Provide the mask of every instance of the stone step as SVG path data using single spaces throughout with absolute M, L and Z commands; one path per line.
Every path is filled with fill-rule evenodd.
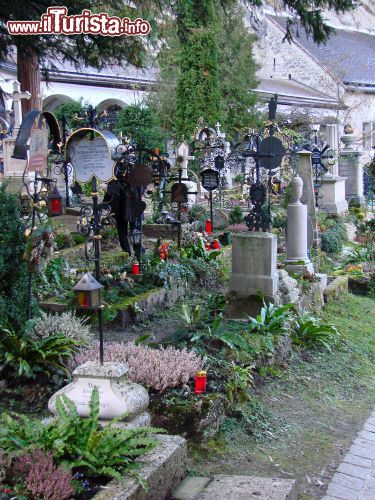
M 154 436 L 160 443 L 154 450 L 138 459 L 139 467 L 134 471 L 146 482 L 148 486 L 147 490 L 144 490 L 136 478 L 125 474 L 123 479 L 117 480 L 113 480 L 99 493 L 94 496 L 94 500 L 162 500 L 170 497 L 170 493 L 176 488 L 185 475 L 186 465 L 186 453 L 187 449 L 186 440 L 179 436 L 161 435 Z
M 288 479 L 255 477 L 251 476 L 227 475 L 217 475 L 212 477 L 188 477 L 184 479 L 172 494 L 172 500 L 245 500 L 253 498 L 260 500 L 294 500 L 296 497 L 296 481 Z

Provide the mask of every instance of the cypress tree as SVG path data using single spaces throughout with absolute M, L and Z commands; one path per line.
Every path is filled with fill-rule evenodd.
M 201 116 L 207 124 L 214 124 L 221 118 L 220 105 L 221 98 L 218 79 L 217 54 L 217 43 L 215 33 L 215 15 L 212 1 L 202 2 L 198 0 L 180 0 L 179 21 L 179 35 L 181 44 L 180 59 L 180 71 L 176 93 L 176 124 L 177 136 L 189 139 L 197 125 Z

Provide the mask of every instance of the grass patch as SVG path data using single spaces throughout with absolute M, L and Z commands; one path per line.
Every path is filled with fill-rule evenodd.
M 206 472 L 296 478 L 298 482 L 298 498 L 303 499 L 319 498 L 323 495 L 330 478 L 345 454 L 352 438 L 361 427 L 375 403 L 375 301 L 370 298 L 348 294 L 326 306 L 322 314 L 322 322 L 337 326 L 340 335 L 332 349 L 332 353 L 322 349 L 293 354 L 281 377 L 255 388 L 253 400 L 234 415 L 227 419 L 220 434 L 216 438 L 217 443 L 210 442 L 209 449 L 204 445 L 191 446 L 191 467 Z

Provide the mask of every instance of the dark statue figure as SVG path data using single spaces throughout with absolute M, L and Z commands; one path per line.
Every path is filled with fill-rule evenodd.
M 114 214 L 121 249 L 131 255 L 132 252 L 129 240 L 130 231 L 136 229 L 140 230 L 143 216 L 146 205 L 142 200 L 142 195 L 144 194 L 146 187 L 135 186 L 129 183 L 127 179 L 127 170 L 115 169 L 116 178 L 108 183 L 108 187 L 103 201 L 110 204 L 112 213 Z M 141 245 L 133 244 L 133 248 L 135 255 L 140 255 L 142 250 Z

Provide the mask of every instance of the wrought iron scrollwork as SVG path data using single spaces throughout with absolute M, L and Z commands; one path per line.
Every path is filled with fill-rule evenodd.
M 85 248 L 85 256 L 88 261 L 96 261 L 94 239 L 95 241 L 95 235 L 99 233 L 100 229 L 104 227 L 112 224 L 111 215 L 111 209 L 110 202 L 105 203 L 99 203 L 95 209 L 94 205 L 91 203 L 84 204 L 81 208 L 80 215 L 80 219 L 77 226 L 77 231 L 81 234 L 86 237 Z

